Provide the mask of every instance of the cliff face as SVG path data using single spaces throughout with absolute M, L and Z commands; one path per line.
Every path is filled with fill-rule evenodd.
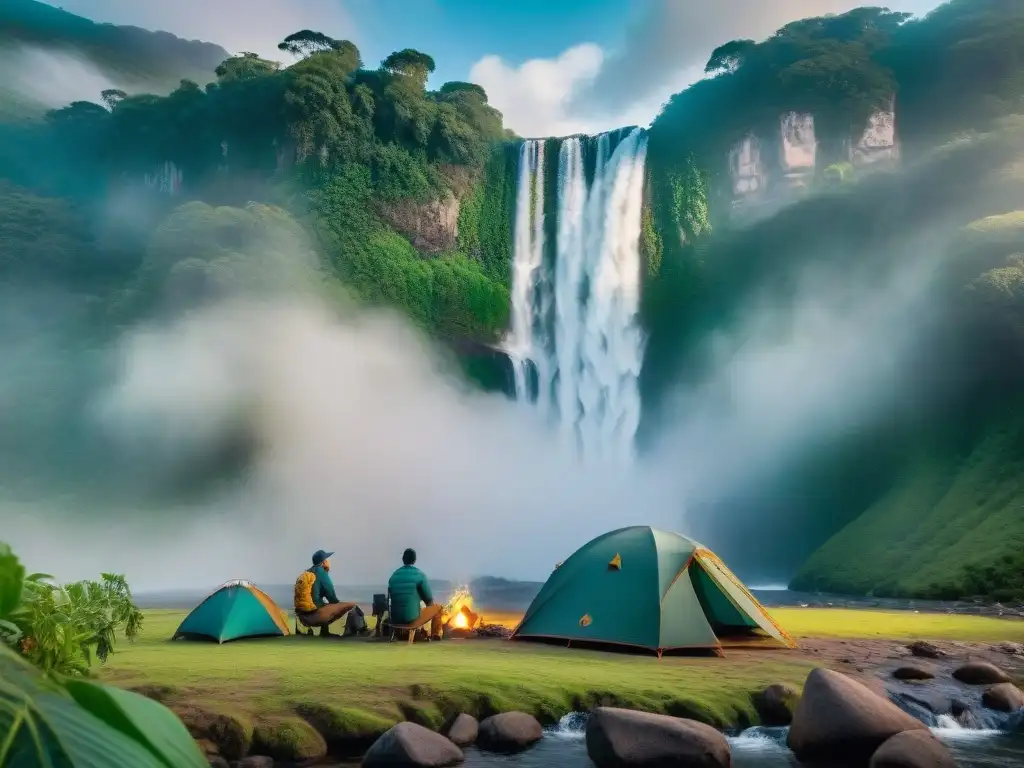
M 458 243 L 461 200 L 453 191 L 447 190 L 441 198 L 422 202 L 406 199 L 391 203 L 381 205 L 380 214 L 387 223 L 406 238 L 422 255 L 433 256 L 455 249 Z

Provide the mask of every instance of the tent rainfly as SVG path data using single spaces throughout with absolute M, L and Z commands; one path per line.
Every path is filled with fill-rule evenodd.
M 655 651 L 659 656 L 666 651 L 764 645 L 795 647 L 793 640 L 781 629 L 749 591 L 715 554 L 700 544 L 678 534 L 642 525 L 611 531 L 587 543 L 555 568 L 513 633 L 512 640 L 565 640 L 568 644 L 621 646 Z
M 250 637 L 287 636 L 289 632 L 287 616 L 270 597 L 249 581 L 235 580 L 221 585 L 188 615 L 175 632 L 173 639 L 209 639 L 220 643 Z

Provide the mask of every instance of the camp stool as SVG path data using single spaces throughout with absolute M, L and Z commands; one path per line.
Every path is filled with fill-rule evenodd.
M 400 625 L 392 624 L 390 642 L 393 642 L 397 631 L 407 631 L 408 635 L 408 643 L 412 644 L 415 638 L 416 632 L 428 624 L 430 620 L 427 620 L 418 624 Z M 431 639 L 428 632 L 427 642 L 431 642 Z
M 415 640 L 415 636 L 417 631 L 427 625 L 430 622 L 430 618 L 422 622 L 404 625 L 389 623 L 391 632 L 389 642 L 394 642 L 395 636 L 397 631 L 406 631 L 408 635 L 408 644 L 413 644 Z M 392 615 L 391 609 L 390 592 L 387 598 L 388 617 Z M 427 642 L 431 641 L 429 633 L 427 633 Z

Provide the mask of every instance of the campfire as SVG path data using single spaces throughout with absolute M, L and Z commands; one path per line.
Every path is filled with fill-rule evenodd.
M 446 628 L 455 635 L 469 636 L 480 622 L 480 615 L 473 611 L 473 599 L 468 587 L 463 586 L 456 589 L 445 607 L 443 620 Z

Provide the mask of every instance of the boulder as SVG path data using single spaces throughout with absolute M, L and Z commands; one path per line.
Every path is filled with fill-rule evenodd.
M 932 690 L 926 687 L 918 687 L 909 692 L 903 691 L 898 692 L 898 697 L 910 704 L 923 708 L 936 715 L 951 714 L 953 708 L 952 701 L 948 693 L 941 690 Z
M 1010 678 L 1005 671 L 994 665 L 986 662 L 974 661 L 965 664 L 957 668 L 952 674 L 955 679 L 968 685 L 991 685 L 1010 682 Z
M 479 722 L 472 716 L 465 713 L 461 713 L 454 720 L 448 730 L 447 737 L 455 744 L 459 746 L 466 746 L 474 743 L 477 739 L 479 728 Z
M 935 673 L 930 669 L 922 665 L 904 665 L 894 670 L 892 674 L 893 678 L 904 681 L 914 681 L 929 680 L 935 678 Z
M 423 726 L 410 722 L 402 722 L 395 725 L 374 742 L 363 758 L 361 765 L 370 768 L 374 766 L 406 766 L 410 768 L 437 768 L 458 764 L 464 760 L 464 756 L 460 748 L 445 737 Z
M 514 753 L 524 750 L 542 738 L 543 732 L 541 725 L 533 716 L 520 712 L 508 712 L 488 717 L 479 724 L 477 746 L 484 750 L 503 753 Z
M 799 693 L 791 687 L 783 684 L 773 684 L 753 696 L 753 704 L 764 726 L 788 726 L 792 720 L 792 713 L 799 699 Z
M 800 761 L 844 759 L 851 762 L 866 761 L 889 738 L 905 731 L 927 730 L 925 725 L 884 698 L 843 674 L 818 667 L 808 675 L 800 700 L 796 708 L 787 740 L 788 745 Z
M 268 756 L 276 760 L 292 763 L 300 763 L 324 758 L 327 753 L 327 745 L 323 736 L 303 720 L 296 718 L 283 718 L 259 723 L 254 727 L 251 749 L 256 754 Z
M 273 768 L 274 764 L 274 760 L 270 756 L 253 755 L 244 758 L 238 761 L 234 765 L 235 768 Z
M 871 758 L 869 768 L 956 768 L 956 762 L 946 747 L 928 731 L 917 730 L 904 732 L 891 737 L 881 745 Z
M 992 687 L 985 691 L 982 697 L 982 703 L 984 707 L 1003 712 L 1015 712 L 1024 707 L 1024 693 L 1011 683 L 1002 683 Z
M 939 648 L 928 642 L 919 640 L 908 645 L 907 648 L 913 656 L 921 658 L 937 659 L 948 655 Z
M 652 768 L 729 768 L 731 761 L 730 747 L 725 737 L 712 727 L 696 721 L 668 716 L 616 708 L 598 707 L 591 713 L 586 730 L 586 742 L 588 755 L 597 768 L 628 768 L 648 766 Z
M 237 719 L 223 714 L 209 711 L 196 707 L 187 706 L 172 708 L 195 740 L 210 742 L 216 746 L 219 755 L 230 761 L 240 759 L 248 752 L 251 741 L 251 731 Z

